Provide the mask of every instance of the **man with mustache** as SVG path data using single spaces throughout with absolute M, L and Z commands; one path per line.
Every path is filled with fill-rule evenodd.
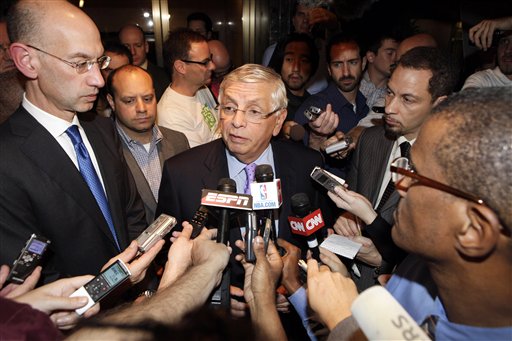
M 296 111 L 294 120 L 298 123 L 305 126 L 308 132 L 305 142 L 314 149 L 318 149 L 322 143 L 336 131 L 347 133 L 359 123 L 369 112 L 364 95 L 359 91 L 359 87 L 364 67 L 364 63 L 359 45 L 355 39 L 347 35 L 341 34 L 333 37 L 329 42 L 326 49 L 326 54 L 328 71 L 332 79 L 327 88 L 307 99 Z M 319 117 L 309 122 L 303 114 L 312 105 L 322 110 Z M 346 161 L 331 158 L 326 161 L 330 166 L 343 169 L 347 166 Z
M 285 85 L 288 101 L 286 121 L 293 120 L 295 112 L 302 103 L 311 95 L 306 89 L 306 84 L 318 68 L 319 60 L 319 56 L 313 40 L 306 33 L 292 33 L 277 45 L 276 49 L 270 61 L 269 66 L 279 73 Z

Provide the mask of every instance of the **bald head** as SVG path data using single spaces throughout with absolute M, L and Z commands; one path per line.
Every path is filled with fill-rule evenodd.
M 231 62 L 229 53 L 225 45 L 221 41 L 217 40 L 209 40 L 208 43 L 210 51 L 212 55 L 212 59 L 216 67 L 215 73 L 221 73 L 227 70 L 231 67 Z
M 397 51 L 397 60 L 399 60 L 403 54 L 412 49 L 416 47 L 437 47 L 438 45 L 434 37 L 429 34 L 421 33 L 422 34 L 417 34 L 407 38 L 402 41 L 399 45 Z
M 9 13 L 8 24 L 9 36 L 12 42 L 22 42 L 28 44 L 44 47 L 61 43 L 62 34 L 71 35 L 79 32 L 88 36 L 101 42 L 98 29 L 92 20 L 79 8 L 64 0 L 43 1 L 29 0 L 22 0 L 13 5 Z

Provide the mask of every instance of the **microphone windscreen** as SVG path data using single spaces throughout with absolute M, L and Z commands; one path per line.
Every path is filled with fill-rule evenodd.
M 297 142 L 302 142 L 305 134 L 305 130 L 303 126 L 299 124 L 298 124 L 296 125 L 295 125 L 290 128 L 289 135 L 291 140 Z
M 310 213 L 311 209 L 310 201 L 308 195 L 305 193 L 296 193 L 298 194 L 294 194 L 291 198 L 291 207 L 292 211 L 296 216 L 300 217 L 304 217 L 308 214 Z
M 268 164 L 261 164 L 256 167 L 255 172 L 255 176 L 256 182 L 269 182 L 273 181 L 274 177 L 272 166 Z
M 230 192 L 228 193 L 234 192 L 235 194 L 237 189 L 236 187 L 236 183 L 233 179 L 229 178 L 221 178 L 218 183 L 217 190 L 224 192 Z

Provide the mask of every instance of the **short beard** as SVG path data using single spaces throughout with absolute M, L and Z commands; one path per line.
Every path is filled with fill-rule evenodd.
M 401 130 L 396 130 L 392 128 L 388 125 L 384 119 L 383 120 L 383 124 L 385 131 L 385 135 L 390 138 L 395 139 L 403 135 Z

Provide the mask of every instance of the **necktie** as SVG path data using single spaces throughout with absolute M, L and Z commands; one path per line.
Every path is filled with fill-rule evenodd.
M 380 211 L 393 192 L 395 191 L 395 187 L 393 182 L 394 181 L 390 180 L 387 185 L 384 192 L 382 197 L 376 210 L 376 212 L 380 212 Z M 408 158 L 411 146 L 409 142 L 405 141 L 400 144 L 400 146 L 401 156 L 404 157 Z
M 255 163 L 251 163 L 244 168 L 246 175 L 246 183 L 244 189 L 244 194 L 250 194 L 250 185 L 255 179 L 255 170 L 257 165 Z
M 437 323 L 439 319 L 439 317 L 435 315 L 428 315 L 420 326 L 420 328 L 424 330 L 427 335 L 430 339 L 430 340 L 435 341 L 436 339 L 436 333 L 435 335 Z
M 77 125 L 71 125 L 66 131 L 66 133 L 72 141 L 76 154 L 80 172 L 89 187 L 99 206 L 116 243 L 118 250 L 120 250 L 120 248 L 111 215 L 107 199 L 99 178 L 95 170 L 88 152 L 83 142 Z

